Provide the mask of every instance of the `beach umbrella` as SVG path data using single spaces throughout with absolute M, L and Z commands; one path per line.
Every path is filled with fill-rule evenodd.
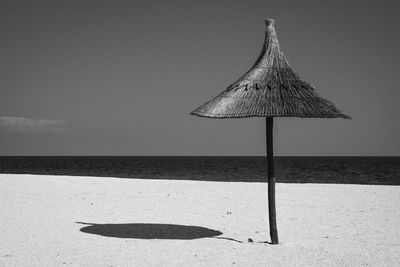
M 342 118 L 349 119 L 350 117 L 337 108 L 332 102 L 322 97 L 311 84 L 304 80 L 291 68 L 280 47 L 275 31 L 273 19 L 266 19 L 265 39 L 261 53 L 252 67 L 243 76 L 233 83 L 224 91 L 214 98 L 209 100 L 190 113 L 202 117 L 223 119 L 227 118 L 266 117 L 266 139 L 268 176 L 268 201 L 271 244 L 279 244 L 276 221 L 275 194 L 275 179 L 273 149 L 273 117 L 325 118 Z

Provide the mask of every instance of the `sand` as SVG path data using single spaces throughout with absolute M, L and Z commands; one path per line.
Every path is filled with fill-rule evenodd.
M 280 245 L 272 245 L 261 242 L 269 240 L 268 228 L 266 183 L 237 183 L 106 178 L 0 174 L 0 266 L 229 266 L 400 266 L 400 186 L 312 184 L 277 184 L 277 217 Z M 219 231 L 223 234 L 212 237 Z M 247 242 L 250 237 L 254 242 Z

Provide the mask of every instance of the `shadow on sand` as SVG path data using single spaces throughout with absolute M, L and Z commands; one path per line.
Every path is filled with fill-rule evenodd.
M 96 224 L 92 223 L 76 222 L 76 223 L 88 225 L 80 229 L 81 232 L 98 235 L 109 237 L 122 238 L 149 239 L 166 239 L 189 240 L 201 238 L 214 237 L 222 235 L 222 232 L 204 227 L 183 225 L 167 224 L 136 223 L 120 224 Z

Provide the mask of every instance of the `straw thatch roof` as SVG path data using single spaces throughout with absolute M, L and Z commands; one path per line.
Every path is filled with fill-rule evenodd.
M 252 68 L 238 80 L 232 84 L 223 92 L 216 97 L 208 101 L 190 113 L 201 117 L 220 118 L 264 117 L 287 117 L 332 118 L 351 118 L 343 113 L 330 101 L 322 97 L 318 94 L 313 86 L 301 78 L 297 73 L 292 70 L 281 49 L 278 41 L 274 27 L 274 20 L 268 19 L 266 22 L 266 29 L 265 40 L 262 51 L 256 62 Z

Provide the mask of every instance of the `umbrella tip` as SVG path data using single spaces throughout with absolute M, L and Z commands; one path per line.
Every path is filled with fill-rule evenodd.
M 266 18 L 265 23 L 267 27 L 269 26 L 273 26 L 275 22 L 275 20 L 271 18 L 267 19 Z

